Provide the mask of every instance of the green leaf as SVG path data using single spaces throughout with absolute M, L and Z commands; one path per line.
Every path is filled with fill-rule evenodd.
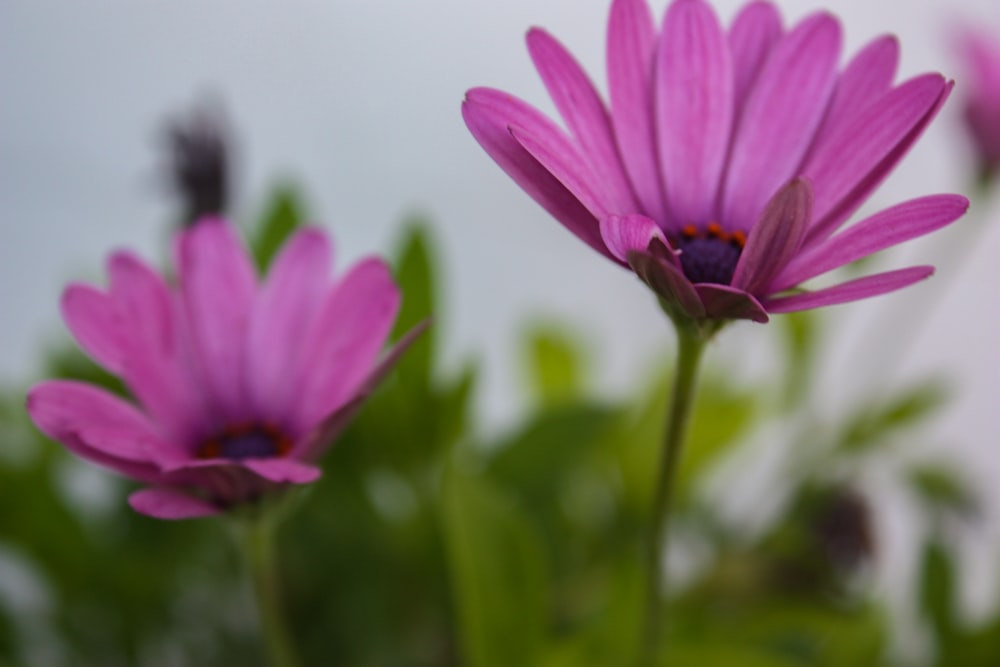
M 299 194 L 291 185 L 282 185 L 275 189 L 268 203 L 264 214 L 251 239 L 251 250 L 258 267 L 262 273 L 266 272 L 277 252 L 287 239 L 306 219 L 306 213 Z
M 428 221 L 420 218 L 413 218 L 405 222 L 403 235 L 394 258 L 396 277 L 402 293 L 402 302 L 392 335 L 394 339 L 399 338 L 422 321 L 437 314 L 436 294 L 437 287 L 434 269 L 436 262 L 431 241 Z M 415 387 L 430 387 L 438 326 L 432 326 L 412 346 L 397 366 L 397 370 L 407 383 Z
M 534 394 L 538 402 L 549 405 L 565 403 L 580 396 L 584 389 L 583 354 L 568 332 L 550 324 L 537 324 L 529 331 L 526 338 L 524 354 L 526 370 L 530 389 Z
M 950 469 L 943 464 L 922 464 L 914 466 L 908 471 L 907 480 L 914 491 L 932 510 L 945 510 L 959 516 L 972 516 L 978 512 L 979 503 L 973 491 L 967 487 L 956 471 Z
M 948 395 L 942 383 L 936 380 L 928 380 L 883 402 L 864 407 L 849 420 L 841 435 L 837 450 L 843 453 L 856 454 L 867 452 L 887 443 L 891 440 L 888 436 L 907 427 L 913 426 L 932 414 L 946 402 Z
M 818 320 L 822 315 L 815 311 L 801 311 L 786 314 L 779 319 L 781 332 L 785 341 L 786 365 L 783 400 L 786 408 L 792 408 L 807 396 L 813 369 L 820 329 Z
M 951 556 L 946 547 L 937 540 L 932 540 L 923 549 L 920 573 L 920 609 L 935 630 L 939 644 L 946 644 L 954 635 L 957 627 L 955 615 L 955 573 Z
M 449 558 L 464 664 L 470 667 L 532 667 L 538 663 L 546 617 L 546 585 L 543 552 L 539 538 L 524 513 L 485 478 L 469 476 L 453 468 L 446 472 L 442 501 L 446 545 Z
M 673 647 L 658 664 L 659 667 L 797 667 L 801 663 L 770 654 L 751 646 L 737 647 L 712 644 L 702 645 L 682 645 Z

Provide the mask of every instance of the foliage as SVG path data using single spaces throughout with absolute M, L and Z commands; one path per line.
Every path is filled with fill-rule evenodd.
M 595 399 L 587 356 L 576 335 L 553 323 L 535 324 L 524 334 L 523 359 L 530 410 L 501 434 L 482 434 L 474 415 L 477 363 L 467 363 L 451 375 L 441 369 L 457 360 L 442 358 L 438 263 L 428 221 L 408 222 L 393 261 L 405 297 L 394 338 L 433 314 L 433 323 L 326 456 L 322 481 L 289 499 L 294 507 L 278 535 L 281 572 L 292 631 L 306 664 L 439 667 L 593 667 L 626 664 L 635 645 L 644 583 L 638 566 L 671 371 L 668 364 L 650 364 L 651 374 L 625 397 Z M 929 383 L 866 404 L 831 427 L 813 424 L 810 455 L 782 481 L 788 498 L 762 527 L 749 531 L 719 511 L 705 484 L 769 420 L 809 411 L 807 392 L 820 325 L 808 315 L 787 322 L 786 371 L 766 387 L 744 387 L 711 366 L 702 381 L 678 483 L 678 554 L 695 563 L 672 597 L 665 667 L 892 667 L 890 616 L 863 586 L 877 543 L 864 490 L 840 471 L 886 450 L 883 444 L 911 437 L 946 397 L 938 383 Z M 224 520 L 161 522 L 133 514 L 124 501 L 129 485 L 77 461 L 33 430 L 23 413 L 23 390 L 7 387 L 0 400 L 0 571 L 21 573 L 0 585 L 0 664 L 142 665 L 260 665 L 263 658 L 250 602 Z M 912 549 L 922 554 L 916 600 L 934 644 L 935 664 L 969 667 L 997 665 L 1000 615 L 969 628 L 956 612 L 957 567 L 943 537 L 948 527 L 975 516 L 976 498 L 956 469 L 922 462 L 899 465 L 899 480 L 912 490 L 929 535 Z M 307 214 L 296 192 L 278 189 L 261 222 L 248 234 L 261 267 Z M 60 349 L 49 356 L 50 375 L 85 379 L 121 392 L 120 383 L 74 351 Z

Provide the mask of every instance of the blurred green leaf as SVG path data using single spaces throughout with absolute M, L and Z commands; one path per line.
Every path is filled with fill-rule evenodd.
M 537 324 L 526 335 L 524 355 L 529 385 L 537 402 L 546 405 L 562 404 L 581 396 L 584 389 L 584 381 L 583 354 L 569 333 L 551 324 Z
M 303 224 L 307 215 L 300 195 L 294 187 L 286 184 L 275 188 L 266 206 L 265 211 L 251 238 L 251 250 L 258 267 L 262 273 L 266 271 L 279 249 L 296 228 Z
M 885 401 L 865 406 L 848 421 L 841 434 L 838 445 L 838 451 L 850 454 L 859 454 L 886 444 L 891 440 L 887 436 L 901 429 L 915 425 L 932 414 L 946 402 L 948 394 L 943 384 L 937 380 L 929 380 L 892 397 Z
M 950 512 L 958 516 L 968 517 L 977 513 L 979 504 L 974 493 L 963 481 L 955 470 L 951 470 L 944 464 L 920 464 L 908 469 L 907 480 L 914 492 L 932 509 Z
M 436 294 L 439 288 L 435 282 L 434 267 L 438 264 L 433 255 L 429 221 L 419 218 L 412 218 L 404 223 L 404 231 L 395 256 L 396 278 L 402 292 L 402 302 L 392 335 L 393 339 L 397 339 L 424 320 L 437 315 Z M 430 386 L 438 327 L 432 325 L 410 348 L 397 367 L 397 371 L 413 386 Z
M 443 494 L 443 519 L 463 653 L 467 667 L 532 667 L 538 663 L 546 620 L 546 587 L 543 551 L 538 537 L 523 512 L 484 477 L 472 477 L 452 468 L 445 474 Z
M 957 626 L 955 614 L 955 571 L 951 556 L 946 547 L 937 540 L 932 540 L 925 545 L 922 555 L 920 567 L 919 599 L 921 612 L 934 628 L 939 644 L 948 644 L 955 634 Z
M 786 352 L 786 375 L 783 400 L 786 408 L 794 407 L 807 396 L 811 378 L 820 329 L 817 322 L 822 315 L 815 311 L 801 311 L 786 314 L 779 318 L 781 332 L 785 343 L 784 348 Z
M 658 664 L 659 667 L 797 667 L 800 663 L 770 654 L 752 646 L 736 647 L 721 646 L 717 644 L 706 644 L 702 645 L 680 645 L 672 647 Z

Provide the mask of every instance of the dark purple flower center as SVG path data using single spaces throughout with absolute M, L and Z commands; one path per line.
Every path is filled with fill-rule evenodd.
M 727 232 L 717 223 L 711 223 L 701 230 L 693 225 L 685 226 L 680 234 L 670 240 L 675 249 L 680 251 L 678 257 L 685 276 L 693 283 L 712 283 L 726 285 L 730 284 L 745 243 L 745 234 L 741 231 Z
M 292 442 L 276 428 L 268 424 L 250 424 L 228 427 L 220 434 L 202 443 L 197 452 L 198 458 L 211 459 L 219 458 L 239 460 L 247 458 L 268 458 L 286 455 L 292 446 Z

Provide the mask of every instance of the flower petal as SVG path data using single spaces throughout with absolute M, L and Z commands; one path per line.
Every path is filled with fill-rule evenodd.
M 177 247 L 177 263 L 183 303 L 189 318 L 198 359 L 203 369 L 207 386 L 214 403 L 228 422 L 241 422 L 251 417 L 244 373 L 246 337 L 256 291 L 255 270 L 248 255 L 234 229 L 223 220 L 206 218 L 181 234 Z
M 158 481 L 161 476 L 156 466 L 152 464 L 149 452 L 158 448 L 169 448 L 146 417 L 132 405 L 101 389 L 85 383 L 66 380 L 52 380 L 35 385 L 27 395 L 26 409 L 37 427 L 49 437 L 60 442 L 77 455 L 129 477 L 148 482 Z
M 521 147 L 564 186 L 595 218 L 600 219 L 614 212 L 607 206 L 611 203 L 603 192 L 596 174 L 589 169 L 585 159 L 570 142 L 560 135 L 554 134 L 536 135 L 527 129 L 514 125 L 510 127 L 510 134 Z
M 600 224 L 602 239 L 612 254 L 623 262 L 627 264 L 629 253 L 633 251 L 646 252 L 651 241 L 655 238 L 666 244 L 666 241 L 662 232 L 655 222 L 645 216 L 638 215 L 610 216 L 602 220 Z
M 539 133 L 557 133 L 562 132 L 540 113 L 522 101 L 504 92 L 486 88 L 468 90 L 462 109 L 463 118 L 473 136 L 500 167 L 531 197 L 574 234 L 603 255 L 611 257 L 601 241 L 596 218 L 551 174 L 522 148 L 508 131 L 511 124 Z
M 119 251 L 109 259 L 110 294 L 123 321 L 130 323 L 125 332 L 129 345 L 121 374 L 135 396 L 164 432 L 164 437 L 176 443 L 192 442 L 202 436 L 212 422 L 201 377 L 196 370 L 190 343 L 182 337 L 182 316 L 173 295 L 162 278 L 139 258 L 129 253 Z
M 808 233 L 807 242 L 811 243 L 829 236 L 859 206 L 905 154 L 940 108 L 951 89 L 951 84 L 938 74 L 928 74 L 907 81 L 888 93 L 840 131 L 816 151 L 801 172 L 814 182 L 815 212 L 814 222 Z
M 670 307 L 692 319 L 700 319 L 705 317 L 705 309 L 694 287 L 679 268 L 669 262 L 665 257 L 673 253 L 670 249 L 657 241 L 653 241 L 648 252 L 632 251 L 628 256 L 629 264 L 640 278 Z
M 354 395 L 370 372 L 390 331 L 400 305 L 400 294 L 387 266 L 379 259 L 372 258 L 359 262 L 331 291 L 318 317 L 304 340 L 300 379 L 292 385 L 301 388 L 293 429 L 295 439 L 312 430 L 321 420 Z
M 884 249 L 929 233 L 956 220 L 965 213 L 969 205 L 967 198 L 957 195 L 935 195 L 909 201 L 882 211 L 854 225 L 824 242 L 813 246 L 800 253 L 786 266 L 772 287 L 775 292 L 791 288 L 807 280 Z
M 128 501 L 130 505 L 136 512 L 155 518 L 167 520 L 177 520 L 206 517 L 218 514 L 222 512 L 221 508 L 209 502 L 175 489 L 163 487 L 138 490 L 130 495 Z
M 733 110 L 733 67 L 725 35 L 711 7 L 701 0 L 673 2 L 667 11 L 659 44 L 656 105 L 660 166 L 668 206 L 672 216 L 670 224 L 679 227 L 687 224 L 709 222 L 714 212 L 715 200 L 732 130 Z
M 62 317 L 76 340 L 89 356 L 116 375 L 121 373 L 127 348 L 127 333 L 113 301 L 110 297 L 92 286 L 81 284 L 74 284 L 67 287 L 62 296 L 61 305 Z
M 261 459 L 246 459 L 242 462 L 245 467 L 259 476 L 269 481 L 277 483 L 302 484 L 314 482 L 322 475 L 321 470 L 312 464 L 288 458 L 263 458 Z
M 353 398 L 335 409 L 331 414 L 325 416 L 320 424 L 309 434 L 300 440 L 298 445 L 291 453 L 299 459 L 314 460 L 325 451 L 362 406 L 369 396 L 393 368 L 407 350 L 431 324 L 430 320 L 424 320 L 404 334 L 385 354 L 361 385 Z
M 774 193 L 794 175 L 825 113 L 836 79 L 836 68 L 841 42 L 840 26 L 834 17 L 824 12 L 804 19 L 775 46 L 751 92 L 739 121 L 726 174 L 722 218 L 730 227 L 747 230 Z
M 610 11 L 607 36 L 607 72 L 610 102 L 612 111 L 611 119 L 623 162 L 643 212 L 659 222 L 668 220 L 660 185 L 660 170 L 656 152 L 653 114 L 652 87 L 656 34 L 653 16 L 646 0 L 614 0 Z
M 752 295 L 730 286 L 716 284 L 702 283 L 694 286 L 705 308 L 707 318 L 716 319 L 748 319 L 760 323 L 766 323 L 769 319 L 767 312 L 757 299 Z
M 556 40 L 543 30 L 536 28 L 529 31 L 527 38 L 529 53 L 552 99 L 576 141 L 581 153 L 587 160 L 599 183 L 603 185 L 604 198 L 615 212 L 626 213 L 638 210 L 638 205 L 620 159 L 607 109 L 590 80 L 571 54 Z
M 259 418 L 275 423 L 284 424 L 294 401 L 299 397 L 297 388 L 292 384 L 302 353 L 301 339 L 311 326 L 319 312 L 324 297 L 329 291 L 332 251 L 326 235 L 318 229 L 302 229 L 288 240 L 276 258 L 255 303 L 248 334 L 246 367 L 249 391 Z
M 801 244 L 805 231 L 811 219 L 812 203 L 812 186 L 806 179 L 798 178 L 783 187 L 770 201 L 751 231 L 736 266 L 731 285 L 739 290 L 758 295 L 767 288 L 775 277 L 795 255 Z
M 933 266 L 916 266 L 867 276 L 816 291 L 766 300 L 765 305 L 769 313 L 780 313 L 797 311 L 839 304 L 879 295 L 897 290 L 929 277 L 935 271 Z
M 899 44 L 895 36 L 886 35 L 872 41 L 855 55 L 839 77 L 825 118 L 818 132 L 810 152 L 814 153 L 832 137 L 874 103 L 880 99 L 890 90 L 899 63 Z
M 783 35 L 780 14 L 771 2 L 759 0 L 745 5 L 734 20 L 728 35 L 729 46 L 732 56 L 734 71 L 734 109 L 738 117 L 758 76 L 775 45 Z

